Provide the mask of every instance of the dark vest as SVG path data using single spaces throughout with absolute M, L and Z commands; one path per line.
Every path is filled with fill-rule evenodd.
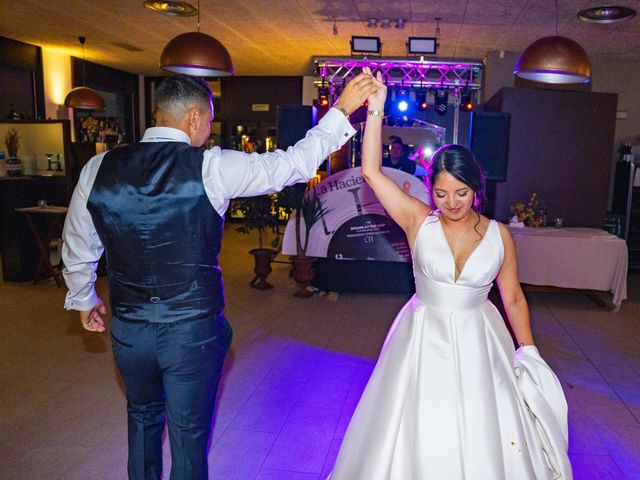
M 135 144 L 110 151 L 104 156 L 88 199 L 87 206 L 106 252 L 108 279 L 112 312 L 116 317 L 127 320 L 165 323 L 200 319 L 219 313 L 224 307 L 223 284 L 217 257 L 221 246 L 223 220 L 210 203 L 203 186 L 202 173 L 203 151 L 182 142 L 152 142 Z

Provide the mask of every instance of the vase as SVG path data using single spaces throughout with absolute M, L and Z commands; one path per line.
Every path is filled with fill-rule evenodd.
M 277 252 L 272 249 L 260 248 L 251 250 L 249 253 L 253 255 L 255 264 L 254 268 L 255 278 L 249 282 L 250 287 L 260 290 L 265 290 L 273 288 L 273 285 L 267 282 L 266 279 L 272 270 L 271 266 L 271 262 Z
M 17 177 L 22 175 L 23 169 L 23 165 L 21 160 L 15 157 L 9 157 L 5 163 L 6 174 L 9 176 Z
M 296 255 L 291 257 L 293 263 L 292 268 L 292 275 L 298 286 L 298 290 L 293 295 L 300 298 L 307 298 L 313 295 L 313 291 L 308 288 L 311 284 L 315 275 L 314 263 L 316 258 Z

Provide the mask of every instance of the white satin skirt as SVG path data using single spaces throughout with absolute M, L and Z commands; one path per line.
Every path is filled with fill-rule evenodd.
M 540 434 L 539 422 L 528 407 L 518 385 L 512 340 L 497 309 L 488 300 L 474 307 L 454 310 L 442 307 L 424 305 L 415 295 L 399 313 L 388 335 L 376 366 L 349 425 L 330 480 L 524 480 L 571 479 L 571 470 L 566 453 L 566 427 L 560 441 L 559 451 L 551 451 Z M 566 421 L 566 402 L 559 407 Z M 564 398 L 558 382 L 559 398 Z

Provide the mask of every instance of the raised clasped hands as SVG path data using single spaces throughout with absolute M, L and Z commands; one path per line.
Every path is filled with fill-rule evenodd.
M 80 311 L 80 318 L 83 328 L 89 331 L 100 332 L 104 332 L 105 330 L 104 320 L 102 316 L 107 314 L 107 311 L 103 302 L 99 297 L 96 305 L 91 309 L 87 311 Z
M 368 73 L 362 72 L 346 84 L 345 88 L 338 99 L 334 105 L 345 110 L 349 115 L 361 106 L 371 95 L 375 93 L 379 86 L 369 70 Z
M 370 110 L 383 112 L 387 94 L 387 88 L 383 81 L 382 76 L 380 71 L 377 72 L 376 76 L 373 76 L 370 67 L 363 67 L 362 74 L 370 76 L 373 81 L 376 88 L 368 97 L 368 109 Z

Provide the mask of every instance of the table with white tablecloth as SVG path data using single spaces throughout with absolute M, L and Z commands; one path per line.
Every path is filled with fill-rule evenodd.
M 627 279 L 628 253 L 626 241 L 603 230 L 588 228 L 555 228 L 551 227 L 537 228 L 509 228 L 509 229 L 515 241 L 520 281 L 524 284 L 586 290 L 608 291 L 613 294 L 613 303 L 617 310 L 623 300 L 627 298 Z

